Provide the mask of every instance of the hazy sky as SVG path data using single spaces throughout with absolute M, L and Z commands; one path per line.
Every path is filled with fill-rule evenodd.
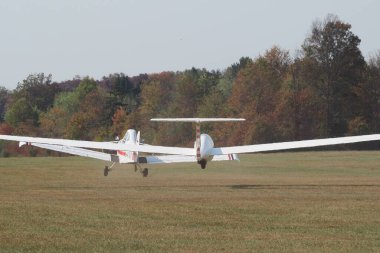
M 380 1 L 372 0 L 321 0 L 317 1 L 297 0 L 278 1 L 268 0 L 103 0 L 0 0 L 0 85 L 12 89 L 30 74 L 42 72 L 53 75 L 53 80 L 60 81 L 71 79 L 76 75 L 93 77 L 98 79 L 111 73 L 122 72 L 128 75 L 159 72 L 168 70 L 179 71 L 192 67 L 223 70 L 243 56 L 256 57 L 275 45 L 288 50 L 293 54 L 300 46 L 310 31 L 311 25 L 317 18 L 322 19 L 329 13 L 337 14 L 341 20 L 349 23 L 353 26 L 352 31 L 362 39 L 361 48 L 363 55 L 367 57 L 380 49 Z

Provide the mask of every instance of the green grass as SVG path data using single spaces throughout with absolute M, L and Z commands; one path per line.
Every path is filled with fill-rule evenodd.
M 107 177 L 103 176 L 104 162 L 76 157 L 58 158 L 0 158 L 0 252 L 218 252 L 380 252 L 380 152 L 302 152 L 294 153 L 262 154 L 241 156 L 241 162 L 211 162 L 206 170 L 202 170 L 195 164 L 151 165 L 149 177 L 143 178 L 128 165 L 118 167 Z

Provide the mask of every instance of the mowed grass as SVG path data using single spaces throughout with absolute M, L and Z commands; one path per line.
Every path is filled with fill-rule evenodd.
M 103 176 L 104 162 L 76 157 L 56 158 L 12 158 L 0 159 L 0 252 L 220 252 L 380 252 L 380 152 L 302 152 L 296 153 L 261 154 L 240 156 L 242 162 L 211 162 L 206 170 L 202 170 L 195 164 L 156 165 L 151 167 L 148 178 L 143 178 L 128 165 L 118 167 L 107 177 Z

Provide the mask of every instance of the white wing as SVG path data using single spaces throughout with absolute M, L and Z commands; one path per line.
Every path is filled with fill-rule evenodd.
M 118 157 L 114 155 L 108 154 L 101 152 L 86 149 L 74 147 L 55 145 L 49 144 L 31 143 L 32 146 L 34 146 L 42 148 L 56 151 L 69 154 L 81 156 L 85 157 L 89 157 L 101 160 L 107 161 L 118 162 Z
M 140 163 L 156 164 L 167 163 L 172 163 L 191 162 L 197 162 L 197 160 L 195 156 L 191 156 L 175 155 L 165 155 L 161 156 L 152 156 L 140 157 L 139 160 Z
M 153 153 L 164 154 L 180 155 L 191 156 L 195 156 L 196 152 L 197 151 L 193 148 L 175 147 L 159 146 L 143 144 L 141 145 L 136 145 L 124 147 L 124 150 L 141 152 L 155 154 Z
M 285 150 L 289 149 L 306 148 L 312 147 L 332 145 L 353 143 L 360 142 L 373 141 L 380 140 L 380 134 L 375 134 L 371 135 L 367 135 L 335 138 L 320 139 L 300 141 L 286 142 L 266 144 L 251 145 L 241 146 L 225 147 L 217 148 L 213 148 L 210 155 L 218 155 L 236 153 L 249 153 L 269 151 Z
M 30 143 L 30 145 L 59 152 L 86 157 L 88 157 L 106 161 L 115 162 L 120 163 L 120 160 L 118 156 L 101 152 L 81 148 L 73 147 L 56 145 L 48 144 Z M 139 158 L 139 163 L 157 164 L 164 163 L 174 163 L 197 162 L 196 156 L 172 155 L 164 155 L 162 156 L 148 156 Z M 227 155 L 217 155 L 213 157 L 213 161 L 238 160 L 239 160 L 238 156 L 234 154 Z M 133 163 L 132 161 L 128 163 Z
M 195 150 L 191 148 L 170 147 L 149 145 L 128 145 L 120 143 L 106 142 L 83 141 L 60 139 L 42 138 L 22 136 L 0 135 L 0 139 L 39 144 L 47 144 L 65 146 L 83 148 L 114 150 L 120 150 L 150 153 L 178 155 L 191 156 L 195 156 Z M 380 134 L 374 134 L 372 135 L 368 135 L 345 137 L 322 139 L 288 142 L 240 146 L 229 147 L 213 148 L 210 155 L 225 155 L 239 153 L 250 153 L 268 151 L 272 151 L 292 149 L 313 147 L 331 145 L 380 140 Z
M 139 158 L 139 162 L 142 163 L 154 164 L 167 163 L 180 163 L 191 162 L 193 163 L 197 162 L 196 156 L 171 155 L 168 155 L 164 156 L 151 156 L 143 157 Z M 229 154 L 227 155 L 215 155 L 212 160 L 213 161 L 220 161 L 235 160 L 239 160 L 238 156 L 234 154 Z
M 105 142 L 83 141 L 62 139 L 44 138 L 21 136 L 4 135 L 0 135 L 0 139 L 7 140 L 23 142 L 32 143 L 48 144 L 73 147 L 86 148 L 99 149 L 114 150 L 133 151 L 137 152 L 154 153 L 162 154 L 185 155 L 195 155 L 195 150 L 192 148 L 168 147 L 164 146 L 143 145 L 121 144 L 123 143 Z

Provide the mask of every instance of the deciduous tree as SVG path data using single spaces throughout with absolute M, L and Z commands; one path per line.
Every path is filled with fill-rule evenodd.
M 48 110 L 53 104 L 55 96 L 59 91 L 56 83 L 51 82 L 52 75 L 47 75 L 47 76 L 43 73 L 39 73 L 37 74 L 33 74 L 29 75 L 26 79 L 19 83 L 16 88 L 12 95 L 14 102 L 21 98 L 25 98 L 29 105 L 29 106 L 34 108 L 39 111 L 43 111 L 44 112 Z
M 9 91 L 5 88 L 0 86 L 0 123 L 4 121 L 4 117 L 5 115 L 7 102 L 9 98 Z
M 37 109 L 32 107 L 25 97 L 22 97 L 13 103 L 5 115 L 5 121 L 15 128 L 19 127 L 22 123 L 29 122 L 32 126 L 36 126 L 38 123 L 38 114 Z
M 321 109 L 323 105 L 325 113 L 325 135 L 330 137 L 343 135 L 347 130 L 347 122 L 356 115 L 355 107 L 347 107 L 346 104 L 356 104 L 358 101 L 352 89 L 361 81 L 365 66 L 365 62 L 360 50 L 359 45 L 361 41 L 351 30 L 351 25 L 340 20 L 335 16 L 329 14 L 323 22 L 317 21 L 313 24 L 311 33 L 306 39 L 303 45 L 303 49 L 305 56 L 315 62 L 315 67 L 313 70 L 318 72 L 319 75 L 316 80 L 310 80 L 311 84 L 316 88 L 322 100 Z

